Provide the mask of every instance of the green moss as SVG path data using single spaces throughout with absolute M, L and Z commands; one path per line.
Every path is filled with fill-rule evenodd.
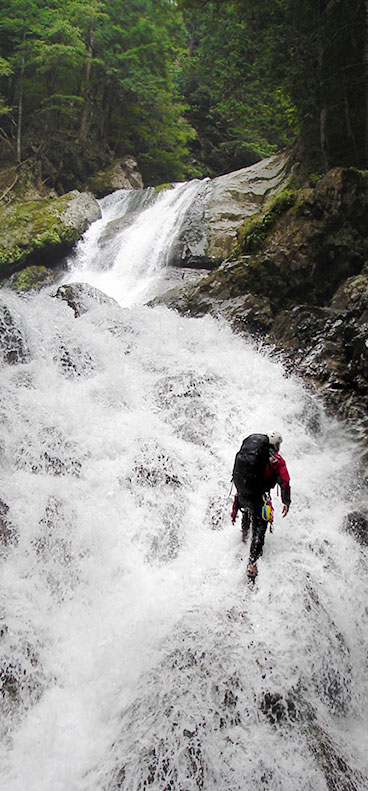
M 15 246 L 9 249 L 0 249 L 0 271 L 3 267 L 5 268 L 16 262 L 21 259 L 24 252 L 19 246 Z
M 234 253 L 235 256 L 243 253 L 254 253 L 260 251 L 264 243 L 274 229 L 279 218 L 283 215 L 296 203 L 297 197 L 297 193 L 289 188 L 285 188 L 268 202 L 263 213 L 248 218 L 238 232 L 238 241 Z
M 29 291 L 30 289 L 39 287 L 42 285 L 49 275 L 49 271 L 43 266 L 30 266 L 21 271 L 11 279 L 10 287 L 14 290 L 24 292 Z
M 76 238 L 76 230 L 71 226 L 66 226 L 60 218 L 69 204 L 69 199 L 65 197 L 53 199 L 45 198 L 17 201 L 13 201 L 10 205 L 0 206 L 0 222 L 2 231 L 0 239 L 0 276 L 5 276 L 21 266 L 31 255 L 43 253 L 47 254 L 48 250 L 64 245 L 72 245 Z
M 171 183 L 164 183 L 154 187 L 154 192 L 155 194 L 165 190 L 173 189 L 173 184 Z
M 54 226 L 41 233 L 42 234 L 37 234 L 33 241 L 34 247 L 36 250 L 42 248 L 46 246 L 55 246 L 60 244 L 61 240 L 60 229 L 58 229 Z

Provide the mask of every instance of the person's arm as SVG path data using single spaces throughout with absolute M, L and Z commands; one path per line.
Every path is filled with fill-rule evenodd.
M 280 486 L 281 492 L 281 497 L 283 505 L 282 516 L 285 517 L 288 513 L 291 501 L 290 482 L 290 477 L 287 468 L 286 464 L 283 458 L 278 454 L 278 458 L 276 468 L 277 481 Z

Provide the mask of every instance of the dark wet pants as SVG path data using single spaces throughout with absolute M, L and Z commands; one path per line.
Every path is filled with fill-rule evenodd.
M 243 542 L 247 539 L 251 527 L 252 531 L 251 542 L 250 548 L 249 561 L 254 564 L 261 555 L 262 555 L 266 531 L 267 529 L 268 523 L 263 520 L 261 514 L 262 503 L 258 505 L 248 505 L 243 507 L 242 526 L 241 524 Z

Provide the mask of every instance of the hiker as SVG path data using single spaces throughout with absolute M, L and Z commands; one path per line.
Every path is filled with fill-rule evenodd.
M 283 506 L 282 515 L 286 517 L 290 506 L 290 477 L 284 460 L 279 453 L 282 436 L 278 431 L 271 431 L 267 434 L 252 434 L 244 440 L 240 449 L 236 455 L 233 472 L 233 478 L 237 491 L 234 499 L 232 515 L 232 521 L 235 522 L 237 510 L 242 510 L 242 540 L 245 541 L 251 527 L 252 531 L 249 559 L 247 568 L 248 576 L 254 579 L 258 572 L 256 562 L 262 553 L 268 523 L 272 520 L 272 506 L 269 492 L 277 483 L 280 487 Z

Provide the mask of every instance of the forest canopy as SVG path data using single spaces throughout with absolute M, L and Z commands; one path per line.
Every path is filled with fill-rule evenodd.
M 136 157 L 146 184 L 206 175 L 213 176 L 245 166 L 298 141 L 303 159 L 318 171 L 338 164 L 368 166 L 368 0 L 234 0 L 226 3 L 213 0 L 35 0 L 0 0 L 0 158 L 19 162 L 31 158 L 43 179 L 60 190 L 82 184 L 85 177 L 115 158 L 128 154 Z

